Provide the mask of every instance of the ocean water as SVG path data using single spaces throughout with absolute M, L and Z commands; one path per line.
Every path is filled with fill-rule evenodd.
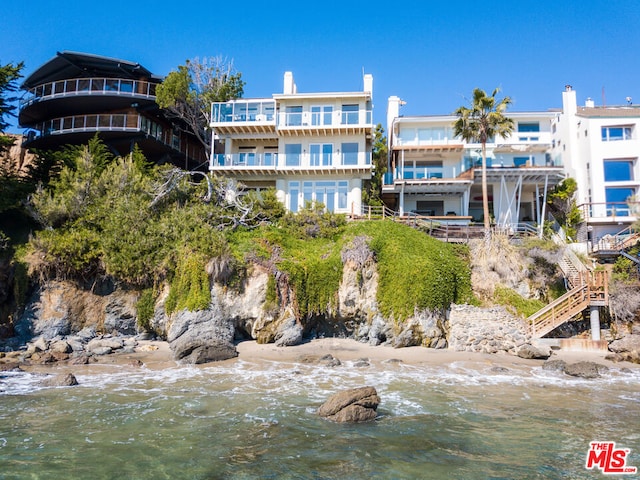
M 497 369 L 488 364 L 455 363 L 445 366 L 372 363 L 369 367 L 355 367 L 348 362 L 334 368 L 306 364 L 238 360 L 205 366 L 177 366 L 161 370 L 110 365 L 73 368 L 80 386 L 61 388 L 40 387 L 41 376 L 19 372 L 0 373 L 0 479 L 507 479 L 604 478 L 600 471 L 584 469 L 590 441 L 611 441 L 630 450 L 626 466 L 640 466 L 640 370 L 613 369 L 604 378 L 592 380 L 577 379 L 531 367 Z M 381 399 L 376 422 L 342 426 L 317 417 L 316 408 L 331 394 L 339 390 L 366 385 L 375 386 Z

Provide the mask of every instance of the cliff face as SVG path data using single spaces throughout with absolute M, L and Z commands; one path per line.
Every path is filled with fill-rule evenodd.
M 215 283 L 211 288 L 212 300 L 207 309 L 193 312 L 182 310 L 167 316 L 164 308 L 168 287 L 159 295 L 152 318 L 149 323 L 151 330 L 169 342 L 176 358 L 196 363 L 229 358 L 235 355 L 234 340 L 250 339 L 282 346 L 299 344 L 305 336 L 344 336 L 373 344 L 390 344 L 397 347 L 415 345 L 442 348 L 447 346 L 445 318 L 430 312 L 422 311 L 403 321 L 382 317 L 377 304 L 378 273 L 373 258 L 369 257 L 362 262 L 346 259 L 336 303 L 324 312 L 304 318 L 296 317 L 295 296 L 288 288 L 286 281 L 276 281 L 277 301 L 269 300 L 269 284 L 271 273 L 259 265 L 252 265 L 249 274 L 240 292 Z M 140 292 L 116 288 L 98 293 L 82 289 L 70 282 L 51 281 L 39 287 L 31 296 L 23 313 L 15 324 L 14 344 L 27 342 L 36 337 L 50 339 L 72 335 L 88 327 L 94 327 L 98 333 L 128 335 L 142 333 L 136 318 L 136 305 Z

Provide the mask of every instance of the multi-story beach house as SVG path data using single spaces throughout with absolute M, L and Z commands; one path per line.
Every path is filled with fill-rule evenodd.
M 481 182 L 481 144 L 467 143 L 453 135 L 454 115 L 419 116 L 400 116 L 400 108 L 403 103 L 398 96 L 388 98 L 387 129 L 389 152 L 389 169 L 384 181 L 383 196 L 387 204 L 402 215 L 413 212 L 418 214 L 448 220 L 481 222 L 483 218 Z M 515 228 L 524 221 L 541 226 L 545 213 L 546 194 L 565 176 L 562 164 L 551 157 L 551 124 L 555 114 L 551 112 L 509 112 L 508 116 L 514 120 L 514 132 L 507 138 L 492 138 L 487 145 L 487 175 L 489 203 L 494 222 L 500 227 Z
M 187 169 L 206 166 L 207 152 L 176 120 L 169 119 L 155 102 L 155 88 L 163 80 L 137 63 L 96 55 L 63 51 L 37 69 L 26 78 L 22 86 L 25 93 L 20 103 L 18 120 L 21 127 L 26 128 L 24 148 L 52 149 L 69 144 L 84 144 L 97 133 L 114 153 L 122 156 L 131 152 L 134 144 L 138 145 L 149 160 L 159 163 L 170 162 Z
M 279 199 L 289 211 L 296 212 L 308 202 L 318 202 L 324 204 L 327 210 L 338 213 L 359 214 L 361 210 L 361 197 L 363 181 L 370 178 L 372 172 L 371 145 L 374 126 L 372 116 L 372 75 L 364 75 L 362 92 L 298 93 L 292 72 L 285 72 L 283 94 L 273 94 L 271 98 L 241 99 L 212 104 L 211 128 L 216 147 L 211 157 L 209 168 L 212 173 L 237 179 L 250 189 L 275 187 Z
M 583 107 L 577 105 L 576 91 L 568 84 L 562 94 L 562 111 L 555 114 L 552 123 L 552 158 L 564 165 L 568 175 L 577 181 L 577 200 L 582 210 L 587 232 L 583 231 L 581 240 L 596 242 L 605 235 L 618 233 L 636 221 L 637 215 L 635 208 L 640 187 L 640 106 L 633 105 L 630 98 L 623 106 L 596 106 L 594 101 L 588 97 Z

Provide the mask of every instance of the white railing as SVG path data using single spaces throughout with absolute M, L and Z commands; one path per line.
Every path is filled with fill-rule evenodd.
M 20 103 L 20 108 L 23 108 L 37 101 L 68 96 L 103 95 L 118 95 L 147 98 L 151 99 L 155 98 L 156 83 L 152 83 L 147 81 L 123 79 L 98 77 L 94 78 L 80 78 L 63 80 L 42 84 L 28 90 L 27 95 Z
M 254 153 L 215 154 L 210 165 L 213 168 L 236 167 L 260 167 L 283 168 L 302 168 L 307 169 L 345 167 L 367 167 L 371 165 L 371 153 L 365 152 L 359 152 L 356 154 L 343 154 L 335 153 L 327 157 L 319 157 L 308 153 L 298 154 Z
M 90 131 L 137 131 L 141 130 L 140 123 L 140 115 L 134 114 L 98 114 L 96 115 L 80 115 L 57 118 L 38 124 L 35 128 L 40 131 L 41 136 Z
M 308 111 L 296 112 L 280 112 L 278 116 L 278 128 L 297 127 L 319 127 L 324 126 L 333 127 L 356 126 L 368 126 L 372 125 L 372 112 L 369 108 L 368 110 L 350 111 L 335 111 L 331 116 L 331 122 L 327 117 L 330 115 L 325 115 L 315 112 Z
M 211 117 L 212 124 L 221 123 L 248 122 L 254 122 L 258 123 L 262 122 L 273 123 L 275 116 L 275 101 L 271 100 L 259 101 L 239 100 L 228 102 L 216 102 L 212 104 Z

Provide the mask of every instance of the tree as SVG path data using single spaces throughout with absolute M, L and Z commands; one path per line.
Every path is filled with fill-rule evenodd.
M 11 104 L 18 99 L 14 96 L 6 96 L 17 91 L 18 87 L 15 82 L 21 77 L 20 72 L 24 66 L 23 62 L 16 64 L 10 63 L 0 67 L 0 153 L 4 152 L 13 145 L 14 139 L 9 136 L 3 135 L 5 131 L 10 125 L 7 118 L 9 116 L 15 117 L 15 112 L 16 106 Z
M 508 96 L 499 101 L 495 98 L 500 89 L 496 88 L 489 97 L 482 89 L 474 88 L 473 97 L 470 107 L 461 106 L 454 113 L 458 118 L 453 124 L 454 134 L 469 142 L 480 143 L 482 147 L 482 189 L 484 224 L 485 232 L 490 232 L 490 225 L 486 173 L 486 142 L 497 135 L 506 138 L 512 133 L 514 127 L 513 120 L 503 114 L 512 102 Z
M 582 216 L 575 199 L 575 193 L 577 190 L 577 183 L 575 179 L 568 177 L 561 181 L 549 194 L 547 201 L 550 210 L 560 225 L 564 227 L 566 236 L 574 240 L 576 239 L 577 229 L 578 224 L 582 222 Z
M 384 129 L 381 124 L 377 124 L 374 131 L 374 136 L 372 150 L 372 161 L 374 168 L 371 180 L 368 183 L 363 190 L 363 203 L 367 205 L 382 205 L 381 194 L 384 175 L 387 171 L 388 154 L 387 139 L 384 133 Z
M 245 83 L 241 78 L 241 73 L 235 71 L 232 62 L 220 57 L 205 58 L 201 59 L 187 60 L 185 65 L 179 66 L 177 71 L 172 71 L 156 89 L 156 101 L 160 107 L 165 109 L 172 115 L 182 120 L 206 149 L 211 149 L 211 139 L 206 130 L 211 120 L 210 115 L 212 102 L 221 102 L 241 97 Z

